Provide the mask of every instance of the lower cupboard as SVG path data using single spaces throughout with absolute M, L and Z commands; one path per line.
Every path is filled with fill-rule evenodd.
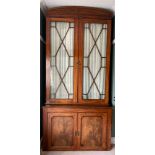
M 43 109 L 43 143 L 43 150 L 98 150 L 110 150 L 111 148 L 111 122 L 112 110 L 110 107 L 90 108 L 89 106 L 89 109 L 85 107 L 78 108 L 74 107 L 63 107 L 49 106 L 45 106 Z

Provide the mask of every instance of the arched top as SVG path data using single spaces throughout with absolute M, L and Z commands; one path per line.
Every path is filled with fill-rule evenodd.
M 65 6 L 61 7 L 57 7 L 49 9 L 47 13 L 47 17 L 80 17 L 78 18 L 87 17 L 94 18 L 111 19 L 113 16 L 113 12 L 109 10 L 101 8 L 90 7 L 78 6 Z

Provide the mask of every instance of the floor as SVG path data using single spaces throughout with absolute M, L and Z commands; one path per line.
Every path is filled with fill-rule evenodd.
M 111 151 L 44 151 L 40 154 L 43 155 L 115 155 L 115 148 L 114 145 Z

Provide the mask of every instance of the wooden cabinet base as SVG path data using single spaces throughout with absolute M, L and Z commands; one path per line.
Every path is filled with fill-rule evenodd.
M 109 107 L 81 107 L 67 106 L 69 107 L 63 106 L 44 106 L 43 109 L 43 146 L 42 144 L 43 150 L 47 151 L 52 150 L 110 150 L 111 148 L 111 129 L 112 109 Z

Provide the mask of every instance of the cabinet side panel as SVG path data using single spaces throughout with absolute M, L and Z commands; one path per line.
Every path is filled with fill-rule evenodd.
M 47 148 L 47 113 L 46 108 L 43 108 L 43 139 L 42 146 L 43 150 L 46 150 Z
M 109 109 L 108 114 L 108 118 L 107 131 L 107 150 L 110 150 L 112 147 L 111 143 L 111 139 L 112 125 L 112 109 Z

